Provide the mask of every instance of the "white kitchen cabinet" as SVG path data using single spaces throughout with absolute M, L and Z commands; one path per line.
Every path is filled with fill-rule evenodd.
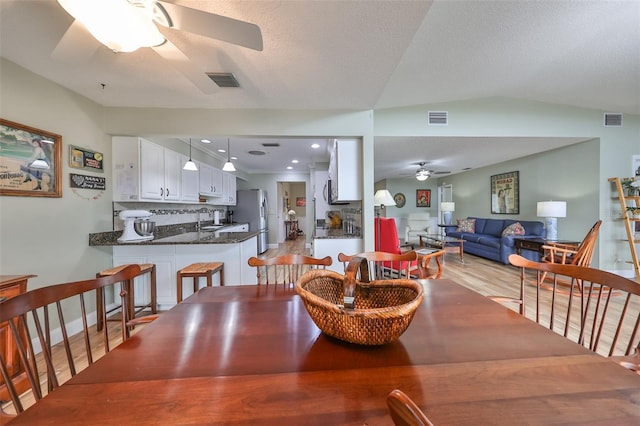
M 211 197 L 223 197 L 223 172 L 220 170 L 209 165 L 201 163 L 199 170 L 199 191 L 201 195 Z
M 199 202 L 199 171 L 181 170 L 181 197 L 182 201 L 191 202 Z M 188 159 L 189 158 L 185 156 L 181 156 L 181 164 L 185 164 Z M 198 165 L 199 170 L 202 165 Z
M 313 240 L 313 257 L 318 258 L 322 258 L 326 256 L 331 256 L 333 262 L 331 266 L 326 268 L 339 273 L 344 274 L 344 268 L 342 262 L 338 262 L 338 254 L 342 252 L 343 253 L 349 255 L 363 252 L 363 241 L 359 238 L 317 238 Z
M 225 205 L 236 206 L 236 176 L 229 173 L 223 172 L 223 198 L 221 204 Z
M 128 264 L 136 264 L 151 263 L 156 265 L 156 277 L 157 299 L 158 305 L 172 305 L 176 303 L 177 299 L 177 289 L 175 285 L 165 285 L 168 283 L 175 283 L 176 272 L 174 250 L 172 246 L 161 246 L 151 247 L 147 246 L 145 250 L 139 250 L 138 247 L 122 247 L 118 246 L 113 248 L 113 267 Z M 144 274 L 134 279 L 135 292 L 134 293 L 136 305 L 143 305 L 149 303 L 151 297 L 150 292 L 149 274 Z
M 353 201 L 362 200 L 362 165 L 361 142 L 358 140 L 341 140 L 335 139 L 330 156 L 329 175 L 332 185 L 332 201 Z
M 113 197 L 114 201 L 179 201 L 181 197 L 181 175 L 182 163 L 180 154 L 141 138 L 133 137 L 112 137 L 113 170 L 114 184 Z

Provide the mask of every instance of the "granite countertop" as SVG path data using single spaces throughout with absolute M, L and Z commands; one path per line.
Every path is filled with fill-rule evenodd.
M 346 234 L 342 229 L 320 228 L 315 228 L 313 238 L 316 239 L 360 239 L 363 237 L 359 234 Z
M 163 226 L 157 227 L 154 233 L 154 239 L 146 241 L 118 242 L 117 239 L 122 233 L 122 231 L 112 231 L 89 234 L 89 246 L 120 246 L 143 245 L 164 245 L 187 244 L 231 244 L 243 242 L 257 235 L 259 232 L 225 232 L 223 228 L 215 231 L 211 230 L 203 230 L 197 231 L 194 223 L 192 224 L 186 224 Z

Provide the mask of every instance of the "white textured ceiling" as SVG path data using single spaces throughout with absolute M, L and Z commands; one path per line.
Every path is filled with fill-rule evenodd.
M 310 0 L 288 1 L 179 1 L 172 2 L 257 24 L 262 30 L 264 50 L 260 52 L 171 29 L 166 34 L 202 72 L 233 72 L 242 87 L 218 90 L 206 96 L 149 48 L 126 54 L 115 54 L 103 47 L 80 63 L 71 64 L 52 60 L 51 53 L 73 19 L 53 0 L 0 0 L 0 53 L 3 57 L 106 106 L 222 108 L 309 109 L 371 109 L 493 97 L 525 99 L 640 115 L 640 1 L 393 1 L 332 1 Z M 514 150 L 510 158 L 496 158 L 494 148 L 473 153 L 473 160 L 456 154 L 468 140 L 447 141 L 423 138 L 422 144 L 439 143 L 443 158 L 455 158 L 455 162 L 442 166 L 453 171 L 468 167 L 479 167 L 534 152 Z M 376 179 L 398 176 L 396 172 L 382 172 L 392 155 L 405 157 L 395 160 L 404 165 L 417 161 L 412 151 L 376 138 Z M 269 169 L 264 165 L 240 158 L 239 165 L 248 171 Z M 231 150 L 241 153 L 247 150 L 238 139 Z M 576 141 L 558 140 L 552 147 Z M 488 147 L 502 141 L 484 140 Z M 533 144 L 521 143 L 523 149 Z M 282 167 L 274 162 L 269 167 Z

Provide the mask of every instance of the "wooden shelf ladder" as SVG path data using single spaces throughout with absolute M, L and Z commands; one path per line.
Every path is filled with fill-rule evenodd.
M 616 177 L 614 178 L 608 178 L 609 182 L 615 183 L 616 188 L 622 212 L 622 219 L 624 223 L 631 255 L 631 262 L 634 267 L 636 280 L 640 282 L 640 264 L 636 247 L 637 244 L 640 244 L 640 240 L 635 240 L 634 238 L 636 222 L 640 222 L 640 218 L 633 217 L 627 209 L 627 207 L 635 207 L 640 208 L 640 195 L 630 196 L 625 196 L 622 184 L 622 181 L 632 180 L 633 181 L 639 178 L 622 178 Z

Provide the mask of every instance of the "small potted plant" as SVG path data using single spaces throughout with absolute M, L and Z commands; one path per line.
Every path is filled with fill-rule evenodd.
M 631 179 L 626 179 L 621 182 L 621 183 L 623 187 L 626 191 L 627 192 L 627 196 L 635 196 L 640 195 L 640 179 L 635 178 L 629 178 Z
M 633 216 L 637 218 L 640 218 L 640 207 L 632 206 L 626 208 L 627 211 L 630 216 Z

